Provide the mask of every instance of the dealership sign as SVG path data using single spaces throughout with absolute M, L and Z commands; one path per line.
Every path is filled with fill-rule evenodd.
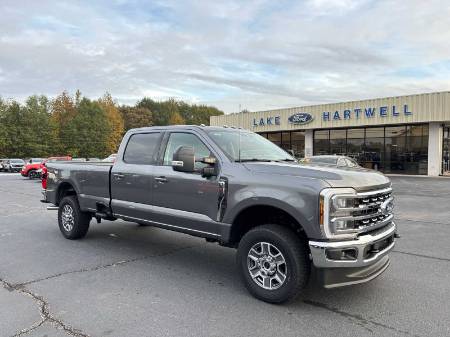
M 397 117 L 403 115 L 408 116 L 413 114 L 406 103 L 405 105 L 399 106 L 394 105 L 390 106 L 372 107 L 363 108 L 347 109 L 333 111 L 324 111 L 322 114 L 322 119 L 324 122 L 342 120 L 347 120 L 364 118 L 385 117 Z M 281 118 L 280 114 L 275 116 L 271 116 L 258 118 L 253 118 L 253 127 L 276 126 L 281 126 Z M 287 118 L 288 124 L 299 125 L 308 124 L 314 120 L 314 116 L 306 112 L 300 112 L 292 115 Z
M 262 126 L 280 125 L 281 124 L 280 119 L 281 121 L 281 117 L 279 116 L 268 116 L 270 117 L 262 118 L 254 118 L 253 121 L 253 127 Z
M 277 115 L 279 116 L 271 116 L 260 118 L 254 118 L 253 121 L 253 127 L 264 126 L 281 125 L 281 116 Z M 308 113 L 297 113 L 292 115 L 288 118 L 288 122 L 291 124 L 300 125 L 306 124 L 310 122 L 314 119 L 312 115 Z
M 314 119 L 312 115 L 308 113 L 298 113 L 291 115 L 288 119 L 288 121 L 290 124 L 301 125 L 309 123 Z
M 338 110 L 334 112 L 327 111 L 323 112 L 322 117 L 323 121 L 337 120 L 341 120 L 358 119 L 362 117 L 368 118 L 372 118 L 378 116 L 382 117 L 386 117 L 390 116 L 397 117 L 401 115 L 406 115 L 404 116 L 412 115 L 412 111 L 409 110 L 408 105 L 404 104 L 403 107 L 391 106 L 382 106 L 378 108 L 372 107 L 365 108 L 363 109 L 359 108 L 353 109 L 345 109 L 341 111 Z

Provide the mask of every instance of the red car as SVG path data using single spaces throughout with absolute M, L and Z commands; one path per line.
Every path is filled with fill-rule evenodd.
M 25 177 L 29 177 L 30 179 L 37 178 L 40 176 L 40 170 L 44 167 L 46 162 L 51 161 L 70 161 L 72 158 L 69 156 L 62 156 L 58 157 L 50 157 L 46 159 L 37 158 L 33 158 L 29 160 L 27 164 L 23 167 L 21 171 L 21 175 Z

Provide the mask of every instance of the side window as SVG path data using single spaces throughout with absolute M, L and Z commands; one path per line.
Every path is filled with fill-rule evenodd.
M 354 161 L 347 159 L 346 158 L 347 166 L 349 167 L 353 167 L 351 168 L 356 167 L 357 167 L 357 165 Z
M 171 133 L 168 141 L 164 156 L 164 165 L 171 165 L 173 157 L 173 153 L 181 146 L 192 146 L 194 149 L 196 158 L 200 158 L 210 156 L 210 152 L 208 148 L 204 144 L 196 135 L 188 133 Z M 200 169 L 206 166 L 206 164 L 195 162 L 195 169 Z
M 338 160 L 337 166 L 344 167 L 342 166 L 347 166 L 347 165 L 346 161 L 342 158 Z
M 135 134 L 131 136 L 128 142 L 125 150 L 123 159 L 125 163 L 134 164 L 147 164 L 147 165 L 155 163 L 155 153 L 158 148 L 160 133 L 144 133 L 140 134 Z

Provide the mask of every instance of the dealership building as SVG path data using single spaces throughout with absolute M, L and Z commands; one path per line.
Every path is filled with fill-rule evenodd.
M 450 92 L 435 92 L 430 93 L 327 104 L 254 112 L 237 113 L 211 117 L 210 124 L 216 126 L 241 127 L 258 133 L 299 157 L 328 154 L 346 155 L 358 161 L 362 167 L 377 169 L 385 173 L 425 175 L 436 176 L 449 173 L 450 119 Z

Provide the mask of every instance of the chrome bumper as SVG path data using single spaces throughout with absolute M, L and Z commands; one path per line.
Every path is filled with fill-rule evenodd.
M 330 242 L 309 241 L 310 250 L 314 266 L 318 268 L 365 267 L 375 264 L 390 252 L 393 248 L 395 244 L 394 236 L 396 231 L 396 226 L 393 221 L 387 228 L 384 228 L 380 231 L 375 231 L 374 234 L 370 233 L 369 234 L 361 235 L 358 239 L 349 241 Z M 329 251 L 339 251 L 342 250 L 356 250 L 356 259 L 329 259 Z M 391 238 L 393 240 L 387 246 L 367 257 L 367 251 L 375 245 Z

